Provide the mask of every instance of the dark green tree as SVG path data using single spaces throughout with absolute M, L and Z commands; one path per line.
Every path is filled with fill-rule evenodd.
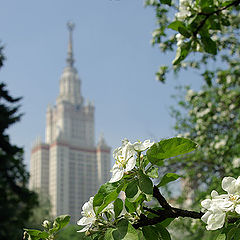
M 29 176 L 23 161 L 23 149 L 18 147 L 10 142 L 10 138 L 6 131 L 10 126 L 19 121 L 22 115 L 18 113 L 19 109 L 19 102 L 21 98 L 13 98 L 9 93 L 4 83 L 0 83 L 0 214 L 0 239 L 4 240 L 6 239 L 10 240 L 21 239 L 23 230 L 24 223 L 27 221 L 31 213 L 32 208 L 37 204 L 37 195 L 29 190 L 27 187 Z M 2 52 L 3 48 L 0 48 L 0 67 L 2 67 L 4 58 Z

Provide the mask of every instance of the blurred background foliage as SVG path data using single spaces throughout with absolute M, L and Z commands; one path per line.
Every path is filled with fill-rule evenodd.
M 146 5 L 154 8 L 156 17 L 157 27 L 153 32 L 152 44 L 158 46 L 163 53 L 176 51 L 176 57 L 173 61 L 171 66 L 161 66 L 156 75 L 159 81 L 165 82 L 170 71 L 177 73 L 183 70 L 193 71 L 204 80 L 201 89 L 196 91 L 189 86 L 179 86 L 175 95 L 176 105 L 172 107 L 171 114 L 175 121 L 174 129 L 177 135 L 186 137 L 196 141 L 199 145 L 198 150 L 187 155 L 183 158 L 173 158 L 168 160 L 164 167 L 164 171 L 170 171 L 185 175 L 181 182 L 182 190 L 179 197 L 175 198 L 173 194 L 169 196 L 175 204 L 187 209 L 201 210 L 199 202 L 210 195 L 210 192 L 214 189 L 221 192 L 221 181 L 224 176 L 231 176 L 236 177 L 240 175 L 240 133 L 239 129 L 240 123 L 240 51 L 239 33 L 240 12 L 239 1 L 204 0 L 188 1 L 183 0 L 177 1 L 147 0 Z M 173 234 L 173 239 L 182 239 L 183 235 L 187 239 L 213 239 L 217 231 L 206 231 L 204 225 L 199 221 L 181 220 L 175 221 L 170 225 L 170 229 Z

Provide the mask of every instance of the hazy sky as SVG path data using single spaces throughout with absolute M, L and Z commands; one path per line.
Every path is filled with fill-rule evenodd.
M 21 111 L 25 114 L 20 123 L 11 128 L 9 132 L 11 136 L 12 142 L 25 147 L 26 164 L 29 162 L 31 144 L 38 135 L 44 139 L 45 129 L 45 116 L 47 105 L 54 104 L 59 91 L 59 80 L 66 63 L 68 36 L 66 25 L 67 21 L 72 20 L 76 25 L 73 36 L 74 42 L 74 52 L 75 64 L 82 82 L 82 94 L 85 99 L 93 100 L 96 108 L 95 114 L 96 140 L 102 131 L 108 143 L 113 149 L 121 144 L 121 139 L 126 137 L 133 141 L 138 139 L 143 140 L 148 138 L 159 139 L 174 136 L 173 126 L 175 121 L 170 116 L 169 107 L 176 102 L 170 97 L 177 91 L 173 88 L 180 83 L 198 82 L 193 74 L 180 74 L 181 79 L 169 78 L 166 84 L 161 84 L 155 80 L 155 73 L 161 64 L 170 63 L 175 55 L 164 55 L 155 47 L 150 45 L 151 33 L 155 27 L 155 14 L 152 8 L 144 8 L 144 0 L 43 0 L 39 1 L 29 0 L 0 0 L 1 12 L 0 16 L 1 42 L 5 47 L 4 52 L 6 56 L 5 66 L 0 72 L 0 80 L 6 82 L 11 94 L 15 96 L 23 96 Z

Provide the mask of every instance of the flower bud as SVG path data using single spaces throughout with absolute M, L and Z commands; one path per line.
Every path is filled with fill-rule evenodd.
M 50 227 L 50 223 L 51 225 L 50 221 L 46 220 L 44 222 L 43 220 L 42 226 L 47 229 L 51 228 Z

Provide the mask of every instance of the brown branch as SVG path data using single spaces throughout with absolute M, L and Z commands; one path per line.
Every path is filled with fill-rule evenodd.
M 148 208 L 149 207 L 143 207 L 143 209 L 156 215 L 156 217 L 152 218 L 150 218 L 143 214 L 140 215 L 140 218 L 137 223 L 133 224 L 133 228 L 137 229 L 144 226 L 154 225 L 163 221 L 169 218 L 188 217 L 188 218 L 199 219 L 205 214 L 201 212 L 200 212 L 184 210 L 182 209 L 171 207 L 169 204 L 160 192 L 157 186 L 154 186 L 153 191 L 153 196 L 156 198 L 163 209 L 156 210 Z M 239 218 L 229 218 L 227 223 L 233 223 L 239 220 Z
M 169 204 L 160 192 L 157 186 L 154 186 L 153 191 L 153 196 L 157 199 L 159 203 L 163 208 L 164 209 L 159 210 L 155 210 L 145 207 L 143 209 L 154 214 L 158 216 L 157 217 L 151 218 L 149 218 L 143 214 L 140 215 L 140 217 L 139 221 L 135 224 L 133 224 L 133 227 L 137 229 L 137 228 L 145 226 L 154 225 L 163 221 L 168 218 L 188 217 L 196 219 L 200 219 L 203 215 L 203 213 L 202 212 L 190 211 L 172 207 Z
M 162 195 L 159 190 L 157 186 L 154 186 L 153 189 L 153 197 L 155 197 L 158 201 L 161 206 L 165 209 L 170 209 L 172 208 L 166 200 Z

